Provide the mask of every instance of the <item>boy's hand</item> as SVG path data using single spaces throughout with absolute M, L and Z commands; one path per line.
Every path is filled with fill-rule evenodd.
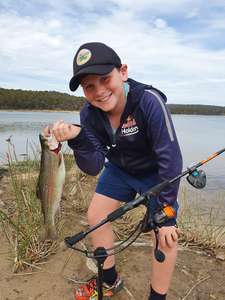
M 60 142 L 66 141 L 75 138 L 80 132 L 81 128 L 77 126 L 70 124 L 66 123 L 62 120 L 60 120 L 53 124 L 53 126 L 48 126 L 44 128 L 43 132 L 45 136 L 50 136 L 52 132 L 53 133 L 57 141 Z
M 160 228 L 159 229 L 159 243 L 161 248 L 167 248 L 165 247 L 173 248 L 173 247 L 177 242 L 180 233 L 180 229 L 175 226 L 164 226 Z

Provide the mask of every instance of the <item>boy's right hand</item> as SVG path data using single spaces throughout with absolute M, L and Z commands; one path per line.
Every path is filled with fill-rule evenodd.
M 75 138 L 80 132 L 81 128 L 77 126 L 70 124 L 66 123 L 62 120 L 55 122 L 51 127 L 50 125 L 44 128 L 43 132 L 45 136 L 50 136 L 52 132 L 58 142 L 62 142 Z

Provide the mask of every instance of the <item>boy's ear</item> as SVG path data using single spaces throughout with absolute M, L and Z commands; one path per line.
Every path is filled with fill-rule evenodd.
M 123 81 L 127 81 L 128 77 L 128 66 L 126 64 L 122 64 L 120 68 L 120 73 Z

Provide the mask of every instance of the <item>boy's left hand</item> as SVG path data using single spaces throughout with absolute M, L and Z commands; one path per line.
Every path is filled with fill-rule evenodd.
M 174 246 L 177 242 L 180 232 L 181 232 L 180 229 L 175 226 L 164 226 L 160 228 L 159 229 L 159 242 L 160 248 L 167 248 L 165 247 L 173 248 Z

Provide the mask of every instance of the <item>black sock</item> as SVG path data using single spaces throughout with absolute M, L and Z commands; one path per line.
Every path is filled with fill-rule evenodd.
M 149 300 L 166 300 L 166 294 L 161 294 L 157 293 L 151 286 L 151 292 L 149 298 Z
M 114 266 L 108 269 L 103 269 L 103 281 L 109 285 L 114 285 L 112 284 L 116 281 L 117 277 L 117 273 L 116 270 L 115 265 Z

